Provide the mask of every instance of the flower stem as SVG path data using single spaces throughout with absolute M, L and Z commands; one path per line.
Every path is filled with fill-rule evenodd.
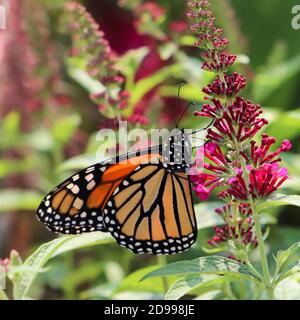
M 274 298 L 273 293 L 273 289 L 271 285 L 271 279 L 269 269 L 266 252 L 259 219 L 259 215 L 256 209 L 254 201 L 252 196 L 249 192 L 248 197 L 249 202 L 252 212 L 253 216 L 256 235 L 257 236 L 258 246 L 263 274 L 264 279 L 264 285 L 267 291 L 268 297 L 271 300 L 275 299 Z M 248 172 L 245 160 L 241 155 L 240 158 L 244 179 L 248 188 L 250 183 L 249 179 Z
M 249 201 L 252 211 L 253 215 L 256 234 L 258 243 L 258 247 L 260 255 L 261 263 L 264 279 L 265 288 L 266 288 L 269 299 L 274 300 L 273 289 L 271 285 L 271 279 L 269 269 L 266 252 L 260 224 L 259 220 L 259 216 L 255 208 L 255 206 L 252 197 L 250 197 Z
M 162 255 L 158 256 L 157 255 L 157 260 L 159 265 L 162 267 L 166 265 L 167 263 L 167 261 L 166 256 Z M 160 278 L 162 279 L 163 286 L 164 290 L 164 293 L 167 293 L 168 289 L 168 285 L 167 281 L 165 277 Z

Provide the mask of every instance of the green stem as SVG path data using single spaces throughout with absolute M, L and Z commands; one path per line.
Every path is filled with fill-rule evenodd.
M 224 74 L 225 73 L 221 72 L 219 74 L 220 79 L 223 83 L 225 86 L 226 88 L 227 85 Z
M 262 270 L 263 270 L 264 282 L 267 293 L 270 300 L 274 300 L 273 289 L 271 285 L 271 280 L 269 268 L 267 258 L 264 242 L 261 229 L 259 218 L 259 216 L 255 208 L 255 206 L 252 197 L 250 197 L 250 201 L 249 202 L 251 207 L 254 220 L 255 229 L 258 243 L 258 247 L 260 255 Z
M 260 224 L 258 211 L 257 213 L 255 205 L 253 198 L 251 194 L 248 194 L 249 202 L 252 212 L 257 239 L 258 243 L 258 247 L 260 256 L 264 280 L 264 285 L 267 291 L 268 296 L 270 300 L 274 299 L 273 293 L 273 289 L 271 285 L 271 279 L 268 264 L 266 252 Z M 244 179 L 248 187 L 250 183 L 248 172 L 245 160 L 244 158 L 240 156 L 240 159 L 243 172 Z M 240 150 L 238 150 L 239 152 L 240 154 Z
M 239 228 L 238 213 L 239 213 L 238 210 L 239 210 L 238 203 L 234 203 L 233 215 L 234 219 L 234 228 L 237 233 L 239 242 L 241 240 L 241 236 Z
M 3 289 L 0 288 L 0 300 L 9 300 L 8 296 L 6 294 Z
M 157 255 L 157 260 L 159 265 L 162 267 L 165 267 L 163 266 L 167 265 L 167 261 L 166 256 L 162 255 L 158 256 Z M 167 293 L 168 289 L 168 285 L 167 281 L 165 277 L 160 278 L 162 279 L 163 286 L 164 290 L 164 293 Z

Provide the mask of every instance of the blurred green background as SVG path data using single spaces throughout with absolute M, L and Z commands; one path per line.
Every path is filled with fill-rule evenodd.
M 107 115 L 89 98 L 94 89 L 85 70 L 71 63 L 72 31 L 65 22 L 65 0 L 9 0 L 8 28 L 0 31 L 0 138 L 0 258 L 7 257 L 12 249 L 17 250 L 24 258 L 41 244 L 55 238 L 36 219 L 34 214 L 41 198 L 55 186 L 75 171 L 97 161 L 95 152 L 111 146 L 96 141 L 96 131 L 108 123 Z M 154 1 L 164 9 L 156 18 L 154 12 L 147 12 L 140 16 L 138 9 L 145 0 L 87 0 L 82 2 L 100 26 L 116 55 L 119 68 L 127 77 L 125 85 L 131 95 L 130 108 L 123 115 L 130 116 L 137 111 L 149 119 L 149 123 L 143 125 L 132 122 L 132 127 L 152 128 L 173 127 L 178 83 L 184 80 L 187 84 L 181 91 L 181 108 L 190 101 L 203 102 L 201 88 L 211 80 L 212 75 L 200 69 L 201 62 L 198 50 L 192 46 L 194 41 L 188 28 L 184 27 L 178 32 L 171 27 L 184 25 L 186 9 L 185 1 Z M 212 1 L 217 21 L 231 42 L 230 51 L 239 55 L 235 70 L 244 74 L 248 80 L 247 88 L 243 92 L 244 96 L 262 105 L 270 122 L 265 132 L 275 136 L 277 140 L 289 139 L 295 144 L 292 152 L 284 155 L 285 164 L 289 170 L 291 178 L 280 192 L 300 194 L 300 159 L 298 142 L 300 137 L 300 30 L 292 30 L 292 7 L 300 1 L 284 0 L 217 0 Z M 154 285 L 151 280 L 139 283 L 141 275 L 154 268 L 158 261 L 153 256 L 136 256 L 110 242 L 62 255 L 51 262 L 51 268 L 40 275 L 31 290 L 31 298 L 64 299 L 160 298 L 163 294 L 163 283 Z M 299 239 L 300 223 L 299 209 L 289 207 L 282 209 L 272 209 L 264 214 L 265 222 L 269 224 L 271 231 L 268 241 L 268 251 L 285 248 Z M 211 233 L 211 226 L 219 221 L 212 210 L 219 205 L 213 198 L 209 203 L 195 204 L 200 228 L 198 243 L 187 253 L 166 258 L 169 261 L 183 260 L 206 254 L 202 249 Z M 205 124 L 188 112 L 182 124 L 187 128 L 199 128 Z M 80 59 L 89 59 L 83 54 Z

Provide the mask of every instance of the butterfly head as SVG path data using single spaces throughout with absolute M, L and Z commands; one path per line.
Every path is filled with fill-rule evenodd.
M 183 169 L 189 167 L 191 163 L 191 143 L 189 138 L 184 129 L 175 128 L 171 133 L 163 145 L 162 151 L 163 155 L 163 161 L 165 165 L 170 166 L 174 166 L 174 165 L 178 167 L 178 169 L 182 168 Z

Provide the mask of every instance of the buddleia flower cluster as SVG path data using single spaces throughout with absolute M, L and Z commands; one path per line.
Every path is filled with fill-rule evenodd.
M 117 127 L 120 120 L 126 120 L 131 123 L 144 125 L 148 123 L 148 119 L 138 110 L 131 113 L 125 117 L 122 112 L 129 106 L 130 93 L 126 90 L 124 90 L 126 79 L 117 66 L 118 57 L 113 51 L 108 41 L 106 40 L 104 32 L 100 30 L 99 26 L 90 13 L 78 2 L 72 1 L 67 3 L 66 8 L 66 20 L 65 24 L 71 33 L 72 47 L 69 60 L 74 62 L 77 68 L 83 69 L 95 82 L 99 84 L 99 91 L 95 92 L 90 95 L 91 100 L 98 105 L 100 113 L 108 117 L 101 124 L 102 128 L 110 127 L 112 128 Z
M 215 19 L 211 10 L 209 1 L 188 1 L 189 11 L 188 15 L 194 22 L 191 28 L 197 38 L 195 45 L 201 49 L 201 57 L 203 61 L 202 69 L 216 74 L 215 80 L 201 91 L 205 92 L 207 102 L 195 112 L 196 116 L 214 119 L 212 127 L 207 130 L 207 143 L 196 152 L 199 157 L 204 156 L 204 169 L 191 177 L 196 193 L 201 200 L 207 200 L 213 190 L 218 190 L 218 197 L 228 203 L 215 211 L 222 218 L 225 225 L 214 228 L 216 234 L 208 242 L 211 246 L 215 247 L 234 242 L 238 246 L 249 246 L 253 248 L 258 244 L 254 230 L 253 207 L 259 202 L 271 196 L 288 178 L 287 168 L 282 168 L 280 154 L 288 151 L 293 147 L 289 140 L 284 140 L 276 151 L 272 150 L 276 140 L 266 134 L 258 135 L 269 122 L 263 116 L 263 111 L 260 106 L 241 96 L 241 90 L 246 86 L 246 79 L 241 75 L 235 72 L 230 72 L 237 56 L 226 53 L 229 42 L 223 35 L 223 30 L 215 26 Z

